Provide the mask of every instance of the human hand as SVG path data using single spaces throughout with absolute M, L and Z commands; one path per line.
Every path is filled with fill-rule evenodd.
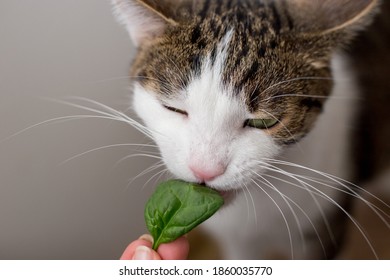
M 142 235 L 139 239 L 131 243 L 126 249 L 122 255 L 120 259 L 123 260 L 182 260 L 187 259 L 189 251 L 189 243 L 186 237 L 182 237 L 168 244 L 161 244 L 157 251 L 152 250 L 153 240 L 152 236 L 148 235 Z

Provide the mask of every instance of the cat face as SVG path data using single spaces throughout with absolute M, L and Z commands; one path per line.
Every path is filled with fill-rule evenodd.
M 210 58 L 204 58 L 199 69 L 199 75 L 194 75 L 185 87 L 181 89 L 175 89 L 174 94 L 166 95 L 162 93 L 155 95 L 142 86 L 136 86 L 134 93 L 135 108 L 137 112 L 151 129 L 156 132 L 154 136 L 159 146 L 166 164 L 173 174 L 184 180 L 190 181 L 205 182 L 216 189 L 223 189 L 231 187 L 233 182 L 238 186 L 242 183 L 244 178 L 250 178 L 250 171 L 257 171 L 255 161 L 260 157 L 272 157 L 278 150 L 278 146 L 266 130 L 248 127 L 246 121 L 254 117 L 245 102 L 245 95 L 236 94 L 232 89 L 221 83 L 222 75 L 221 71 L 224 65 L 228 54 L 226 49 L 233 33 L 229 32 L 218 45 L 217 57 L 213 64 Z
M 258 164 L 276 156 L 287 146 L 295 143 L 310 132 L 332 88 L 330 61 L 334 50 L 348 41 L 356 30 L 366 23 L 377 1 L 337 1 L 333 0 L 321 1 L 306 0 L 274 1 L 159 1 L 159 5 L 153 1 L 113 0 L 117 14 L 128 30 L 139 50 L 132 67 L 131 76 L 138 78 L 134 86 L 134 103 L 136 111 L 152 132 L 168 168 L 176 176 L 184 180 L 204 183 L 218 190 L 237 189 L 250 182 L 252 176 L 263 172 Z

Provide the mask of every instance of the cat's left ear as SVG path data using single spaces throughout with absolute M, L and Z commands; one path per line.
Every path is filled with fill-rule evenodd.
M 340 31 L 345 31 L 352 32 L 366 27 L 371 21 L 380 4 L 381 0 L 290 0 L 285 2 L 293 16 L 296 27 L 300 32 L 315 34 L 328 34 Z
M 126 27 L 134 44 L 138 46 L 161 35 L 169 25 L 176 25 L 177 23 L 175 19 L 174 20 L 175 9 L 181 1 L 169 0 L 115 0 L 111 0 L 114 8 L 114 13 L 121 24 L 122 23 Z

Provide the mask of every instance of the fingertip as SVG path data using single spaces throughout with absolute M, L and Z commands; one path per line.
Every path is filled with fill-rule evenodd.
M 161 244 L 157 251 L 152 250 L 153 241 L 153 237 L 147 234 L 146 235 L 142 235 L 139 239 L 133 242 L 129 245 L 121 256 L 120 260 L 162 260 L 160 259 L 169 260 L 182 260 L 187 259 L 189 252 L 189 243 L 186 237 L 184 236 L 168 244 Z
M 154 238 L 149 234 L 145 234 L 141 236 L 140 235 L 139 240 L 143 240 L 151 243 L 152 245 L 154 242 Z
M 183 236 L 170 243 L 166 244 L 161 244 L 159 247 L 157 251 L 161 258 L 165 260 L 183 260 L 188 258 L 189 250 L 189 243 L 186 237 Z
M 136 249 L 141 246 L 152 248 L 152 243 L 149 241 L 143 239 L 139 239 L 135 241 L 134 241 L 128 245 L 128 246 L 123 253 L 120 259 L 121 260 L 132 260 L 134 256 Z
M 159 255 L 153 250 L 150 248 L 146 246 L 140 246 L 135 249 L 135 251 L 132 260 L 159 260 L 161 259 Z

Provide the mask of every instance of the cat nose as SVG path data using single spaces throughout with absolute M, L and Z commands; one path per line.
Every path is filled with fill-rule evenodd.
M 203 182 L 211 181 L 220 176 L 224 174 L 226 170 L 226 167 L 222 165 L 217 165 L 213 167 L 209 167 L 205 168 L 194 165 L 190 165 L 190 168 L 196 178 Z

